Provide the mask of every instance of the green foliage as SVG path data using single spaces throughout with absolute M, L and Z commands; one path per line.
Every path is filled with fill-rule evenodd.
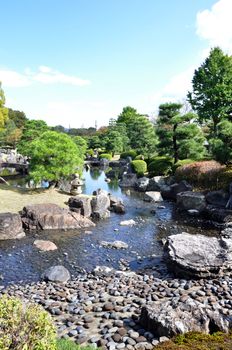
M 116 124 L 114 120 L 114 122 L 110 121 L 110 125 L 107 130 L 102 136 L 102 140 L 104 144 L 105 149 L 113 154 L 118 153 L 116 154 L 120 154 L 127 146 L 129 140 L 128 139 L 126 131 L 126 128 L 124 124 Z
M 211 334 L 206 334 L 194 332 L 189 332 L 189 333 L 178 335 L 169 341 L 160 344 L 154 349 L 159 350 L 231 350 L 232 346 L 232 333 L 227 334 L 218 332 Z
M 134 150 L 131 150 L 121 153 L 120 158 L 122 159 L 126 159 L 127 157 L 131 157 L 133 161 L 134 158 L 135 160 L 135 158 L 137 154 L 138 153 Z
M 23 305 L 21 301 L 11 297 L 4 296 L 0 298 L 0 349 L 3 350 L 56 350 L 56 331 L 49 314 L 36 304 L 34 305 Z
M 90 136 L 88 139 L 88 148 L 93 149 L 97 149 L 102 148 L 103 145 L 101 140 L 98 135 L 93 135 L 95 136 Z
M 32 142 L 28 143 L 27 148 L 24 148 L 24 153 L 31 158 L 30 165 L 30 175 L 36 183 L 44 179 L 51 181 L 53 180 L 56 181 L 63 177 L 63 178 L 67 177 L 71 174 L 76 173 L 79 166 L 79 170 L 83 163 L 83 159 L 81 158 L 81 154 L 79 150 L 74 142 L 71 137 L 65 134 L 54 132 L 56 131 L 46 131 L 39 137 Z
M 173 158 L 175 163 L 180 159 L 191 158 L 196 160 L 201 159 L 204 157 L 206 151 L 204 144 L 205 139 L 202 131 L 199 126 L 193 123 L 197 119 L 197 115 L 190 113 L 182 115 L 181 112 L 182 105 L 178 103 L 166 103 L 159 106 L 159 114 L 157 122 L 157 127 L 156 132 L 158 136 L 159 140 L 158 147 L 160 155 L 167 155 Z
M 140 154 L 141 155 L 137 155 L 135 158 L 135 160 L 144 160 L 144 156 Z
M 16 110 L 9 108 L 8 110 L 8 114 L 9 120 L 13 121 L 16 127 L 19 128 L 23 128 L 27 120 L 28 120 L 24 112 Z
M 133 108 L 129 106 L 125 107 L 124 107 L 122 112 L 118 117 L 117 122 L 119 123 L 123 123 L 127 125 L 127 124 L 137 116 L 137 112 L 136 109 Z
M 210 140 L 211 151 L 215 159 L 223 163 L 228 163 L 232 161 L 232 122 L 226 120 L 221 121 L 217 126 L 217 137 L 214 138 Z
M 206 190 L 215 190 L 223 188 L 228 190 L 229 183 L 232 182 L 232 167 L 227 167 L 213 160 L 209 161 L 195 162 L 178 167 L 175 173 L 175 177 L 177 181 L 186 180 L 199 189 Z
M 180 167 L 181 166 L 188 164 L 194 163 L 195 161 L 191 159 L 182 159 L 184 160 L 179 160 L 177 163 L 173 164 L 172 169 L 175 174 L 176 169 Z
M 151 161 L 148 165 L 148 170 L 150 174 L 154 176 L 163 175 L 167 175 L 171 173 L 172 171 L 173 161 L 170 157 L 160 156 L 159 157 L 155 157 L 151 159 Z
M 92 157 L 94 156 L 94 150 L 92 149 L 87 149 L 86 152 L 86 154 Z
M 157 137 L 155 131 L 154 125 L 144 116 L 140 115 L 137 115 L 127 123 L 127 134 L 129 138 L 129 143 L 131 148 L 136 150 L 138 154 L 139 153 L 143 154 L 147 156 L 151 153 L 153 153 L 156 149 L 157 142 Z
M 99 155 L 100 160 L 101 159 L 105 159 L 110 160 L 112 159 L 112 155 L 111 154 L 103 153 Z
M 201 121 L 206 122 L 214 134 L 216 133 L 216 126 L 223 118 L 230 118 L 232 107 L 231 103 L 232 99 L 232 56 L 225 55 L 220 48 L 217 47 L 212 49 L 209 55 L 200 67 L 195 71 L 192 82 L 192 87 L 193 91 L 188 93 L 188 99 L 191 104 L 193 109 L 197 112 Z
M 23 133 L 20 141 L 18 145 L 18 149 L 20 153 L 25 154 L 26 154 L 27 149 L 28 147 L 28 143 L 29 143 L 34 140 L 41 136 L 44 132 L 49 130 L 49 128 L 44 120 L 27 120 L 25 124 L 23 129 Z
M 145 175 L 143 174 L 147 172 L 147 163 L 143 160 L 133 160 L 131 163 L 132 168 L 135 172 L 136 174 L 140 176 Z
M 8 110 L 5 106 L 5 98 L 3 89 L 1 87 L 1 81 L 0 84 L 0 131 L 4 130 L 5 124 L 8 119 Z
M 83 138 L 79 136 L 75 136 L 72 138 L 75 143 L 77 146 L 79 152 L 79 156 L 84 159 L 85 157 L 85 155 L 87 151 L 87 141 Z
M 76 344 L 71 340 L 63 339 L 59 339 L 57 342 L 57 350 L 91 350 L 96 349 L 90 346 L 81 346 Z

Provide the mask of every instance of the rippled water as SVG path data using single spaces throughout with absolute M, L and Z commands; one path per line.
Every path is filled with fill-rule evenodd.
M 73 275 L 77 275 L 82 268 L 90 270 L 97 265 L 105 265 L 117 268 L 119 267 L 118 259 L 125 259 L 129 262 L 131 270 L 137 270 L 146 267 L 159 267 L 162 256 L 162 245 L 159 240 L 171 234 L 180 232 L 205 233 L 216 234 L 216 231 L 206 231 L 202 226 L 200 221 L 196 228 L 196 221 L 193 226 L 190 221 L 176 215 L 173 203 L 167 202 L 156 204 L 147 203 L 142 200 L 141 194 L 127 191 L 123 192 L 118 186 L 117 182 L 106 183 L 104 171 L 93 167 L 90 171 L 84 173 L 85 181 L 83 188 L 83 192 L 90 195 L 95 189 L 102 188 L 123 199 L 126 207 L 126 214 L 120 215 L 112 213 L 110 218 L 97 223 L 96 227 L 90 229 L 66 231 L 43 231 L 39 233 L 28 234 L 25 238 L 18 240 L 0 241 L 0 273 L 3 279 L 1 284 L 7 284 L 11 282 L 28 281 L 37 281 L 44 270 L 52 265 L 62 264 L 68 268 Z M 39 238 L 52 240 L 58 247 L 58 250 L 51 252 L 40 252 L 33 244 L 34 240 Z M 130 247 L 126 250 L 117 250 L 104 248 L 99 245 L 102 240 L 110 241 L 119 240 L 126 242 Z M 130 227 L 124 227 L 119 225 L 121 220 L 134 219 L 137 225 Z M 160 204 L 165 205 L 164 209 L 158 208 Z M 156 214 L 151 213 L 152 209 L 156 209 Z

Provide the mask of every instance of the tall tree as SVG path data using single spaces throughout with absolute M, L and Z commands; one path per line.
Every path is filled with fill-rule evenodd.
M 160 154 L 169 156 L 173 158 L 175 163 L 180 159 L 188 158 L 197 159 L 202 158 L 205 152 L 204 143 L 205 139 L 202 131 L 199 126 L 193 123 L 197 116 L 196 114 L 191 113 L 181 114 L 182 104 L 178 103 L 166 103 L 159 106 L 159 115 L 157 121 L 157 127 L 156 132 L 158 136 L 159 140 L 158 147 Z
M 118 117 L 117 121 L 118 123 L 122 123 L 126 124 L 126 125 L 138 115 L 137 110 L 132 107 L 128 106 L 127 106 L 123 108 L 122 112 Z
M 27 120 L 28 120 L 24 112 L 16 110 L 9 108 L 8 111 L 8 116 L 10 120 L 12 120 L 17 128 L 23 128 Z
M 44 132 L 49 130 L 49 128 L 44 120 L 27 120 L 24 126 L 22 136 L 18 146 L 19 151 L 23 154 L 25 149 L 27 149 L 27 143 L 32 141 L 41 136 Z
M 4 92 L 1 86 L 1 81 L 0 83 L 0 130 L 1 132 L 4 128 L 6 122 L 8 118 L 8 110 L 5 106 L 5 97 Z
M 196 70 L 195 70 L 192 82 L 192 90 L 194 91 L 188 93 L 188 99 L 192 106 L 193 110 L 197 112 L 201 121 L 207 123 L 211 128 L 215 135 L 217 130 L 217 125 L 222 119 L 227 118 L 231 119 L 232 109 L 232 56 L 226 55 L 219 47 L 215 47 L 211 51 L 209 55 L 200 67 Z

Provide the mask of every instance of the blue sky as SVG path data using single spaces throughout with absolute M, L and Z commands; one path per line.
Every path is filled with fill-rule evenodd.
M 117 117 L 124 106 L 130 105 L 140 112 L 155 115 L 160 103 L 175 100 L 182 100 L 191 86 L 191 79 L 194 71 L 208 54 L 210 47 L 220 45 L 227 53 L 232 53 L 232 22 L 230 18 L 232 11 L 232 0 L 73 0 L 12 0 L 8 2 L 1 0 L 1 22 L 2 32 L 0 48 L 0 80 L 6 96 L 7 106 L 24 111 L 29 118 L 44 119 L 50 125 L 61 124 L 68 127 L 94 126 L 96 119 L 99 126 L 107 125 L 109 119 Z

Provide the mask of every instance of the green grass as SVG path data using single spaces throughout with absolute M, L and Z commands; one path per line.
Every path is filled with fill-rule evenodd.
M 167 342 L 162 343 L 153 349 L 155 350 L 232 350 L 232 333 L 227 334 L 219 332 L 209 335 L 194 332 L 190 332 L 183 335 L 179 335 L 175 337 L 171 340 Z
M 57 350 L 93 350 L 93 347 L 89 346 L 82 346 L 78 345 L 71 340 L 63 339 L 59 339 L 57 342 Z

